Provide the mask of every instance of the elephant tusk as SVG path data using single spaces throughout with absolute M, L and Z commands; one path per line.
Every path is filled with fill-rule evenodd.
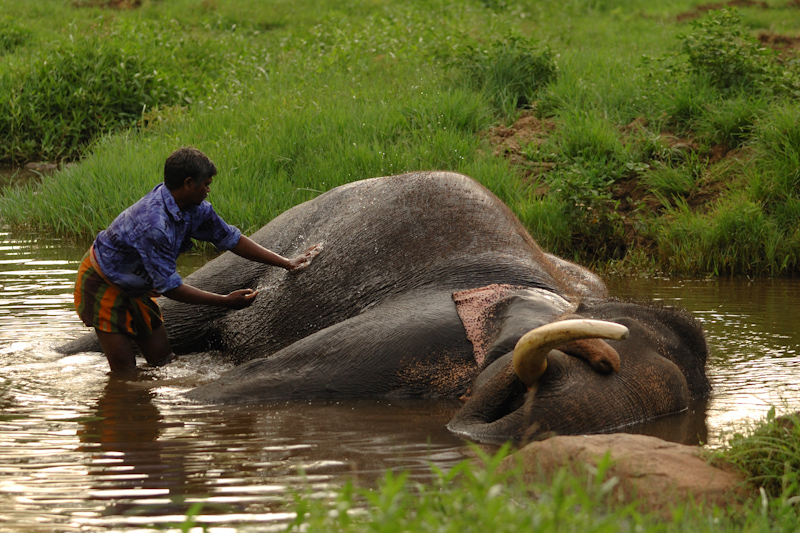
M 547 367 L 546 357 L 550 350 L 564 343 L 576 340 L 590 338 L 600 338 L 621 340 L 627 338 L 629 334 L 628 328 L 620 324 L 606 321 L 585 319 L 572 319 L 552 323 L 544 325 L 530 331 L 521 337 L 514 348 L 513 357 L 514 370 L 521 381 L 526 384 L 529 388 L 535 385 Z

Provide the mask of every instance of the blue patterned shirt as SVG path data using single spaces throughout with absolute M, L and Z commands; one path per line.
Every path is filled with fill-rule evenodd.
M 238 244 L 241 234 L 237 228 L 228 224 L 218 216 L 209 202 L 204 200 L 199 206 L 190 206 L 181 211 L 167 187 L 162 182 L 141 199 L 121 213 L 108 227 L 97 235 L 94 244 L 96 257 L 103 274 L 111 281 L 131 296 L 139 296 L 154 289 L 160 293 L 179 287 L 183 282 L 176 268 L 177 256 L 193 247 L 191 238 L 211 242 L 220 250 L 230 250 Z

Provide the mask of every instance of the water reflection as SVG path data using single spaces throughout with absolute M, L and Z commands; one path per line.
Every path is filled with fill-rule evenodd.
M 709 431 L 707 421 L 709 399 L 703 399 L 693 402 L 685 412 L 670 415 L 630 427 L 625 429 L 626 432 L 653 436 L 669 441 L 690 445 L 701 445 L 709 443 Z
M 126 514 L 139 503 L 137 499 L 171 495 L 174 501 L 183 495 L 183 481 L 185 477 L 181 455 L 165 456 L 165 445 L 158 440 L 168 423 L 163 418 L 153 402 L 153 393 L 141 384 L 111 377 L 93 409 L 94 415 L 80 419 L 77 436 L 82 444 L 76 450 L 87 454 L 88 465 L 87 472 L 93 482 L 88 494 L 89 499 L 108 500 L 110 504 L 103 509 L 103 515 Z M 175 511 L 166 506 L 159 506 L 153 510 L 159 515 Z
M 387 470 L 408 470 L 416 480 L 429 480 L 431 463 L 445 470 L 465 457 L 464 443 L 447 432 L 444 426 L 460 405 L 455 401 L 406 401 L 295 402 L 243 407 L 199 406 L 184 401 L 180 393 L 222 375 L 230 366 L 209 354 L 189 355 L 166 367 L 145 370 L 135 379 L 110 379 L 103 355 L 88 353 L 62 357 L 51 348 L 86 331 L 72 310 L 72 283 L 85 246 L 0 230 L 0 521 L 8 530 L 132 530 L 181 522 L 189 506 L 203 504 L 198 521 L 212 527 L 273 531 L 290 519 L 284 505 L 294 491 L 306 486 L 321 498 L 348 479 L 369 486 Z M 799 332 L 793 322 L 794 303 L 800 296 L 800 284 L 795 280 L 748 280 L 611 279 L 612 293 L 625 297 L 647 298 L 688 308 L 704 323 L 712 350 L 709 371 L 715 394 L 686 412 L 625 429 L 679 442 L 720 444 L 720 432 L 740 429 L 748 419 L 760 419 L 771 405 L 796 410 L 800 401 Z M 185 275 L 206 260 L 202 255 L 183 256 L 180 270 Z
M 53 333 L 74 334 L 76 320 L 64 320 L 64 311 L 72 302 L 71 289 L 75 270 L 70 251 L 73 247 L 63 247 L 58 240 L 44 245 L 31 235 L 11 235 L 0 230 L 0 328 L 2 332 L 0 339 L 0 354 L 19 349 L 32 340 L 32 326 L 48 330 Z

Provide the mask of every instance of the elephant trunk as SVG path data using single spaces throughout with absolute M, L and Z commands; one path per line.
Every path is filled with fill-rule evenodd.
M 526 389 L 515 374 L 511 364 L 508 364 L 493 376 L 491 385 L 483 386 L 472 395 L 446 426 L 451 432 L 462 437 L 483 442 L 500 443 L 510 440 L 518 441 L 522 439 L 525 428 L 522 406 L 525 400 Z
M 628 328 L 618 323 L 597 320 L 583 319 L 571 319 L 547 324 L 530 331 L 521 337 L 514 348 L 513 357 L 513 366 L 516 374 L 522 382 L 530 388 L 535 387 L 547 367 L 546 357 L 550 350 L 571 341 L 590 338 L 598 338 L 622 340 L 628 337 Z

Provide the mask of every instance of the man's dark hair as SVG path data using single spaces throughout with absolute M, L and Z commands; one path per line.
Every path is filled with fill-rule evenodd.
M 195 184 L 199 184 L 207 179 L 216 175 L 217 169 L 213 162 L 201 151 L 192 147 L 182 147 L 170 154 L 165 163 L 164 170 L 164 182 L 169 190 L 175 190 L 180 188 L 187 177 L 192 177 Z

